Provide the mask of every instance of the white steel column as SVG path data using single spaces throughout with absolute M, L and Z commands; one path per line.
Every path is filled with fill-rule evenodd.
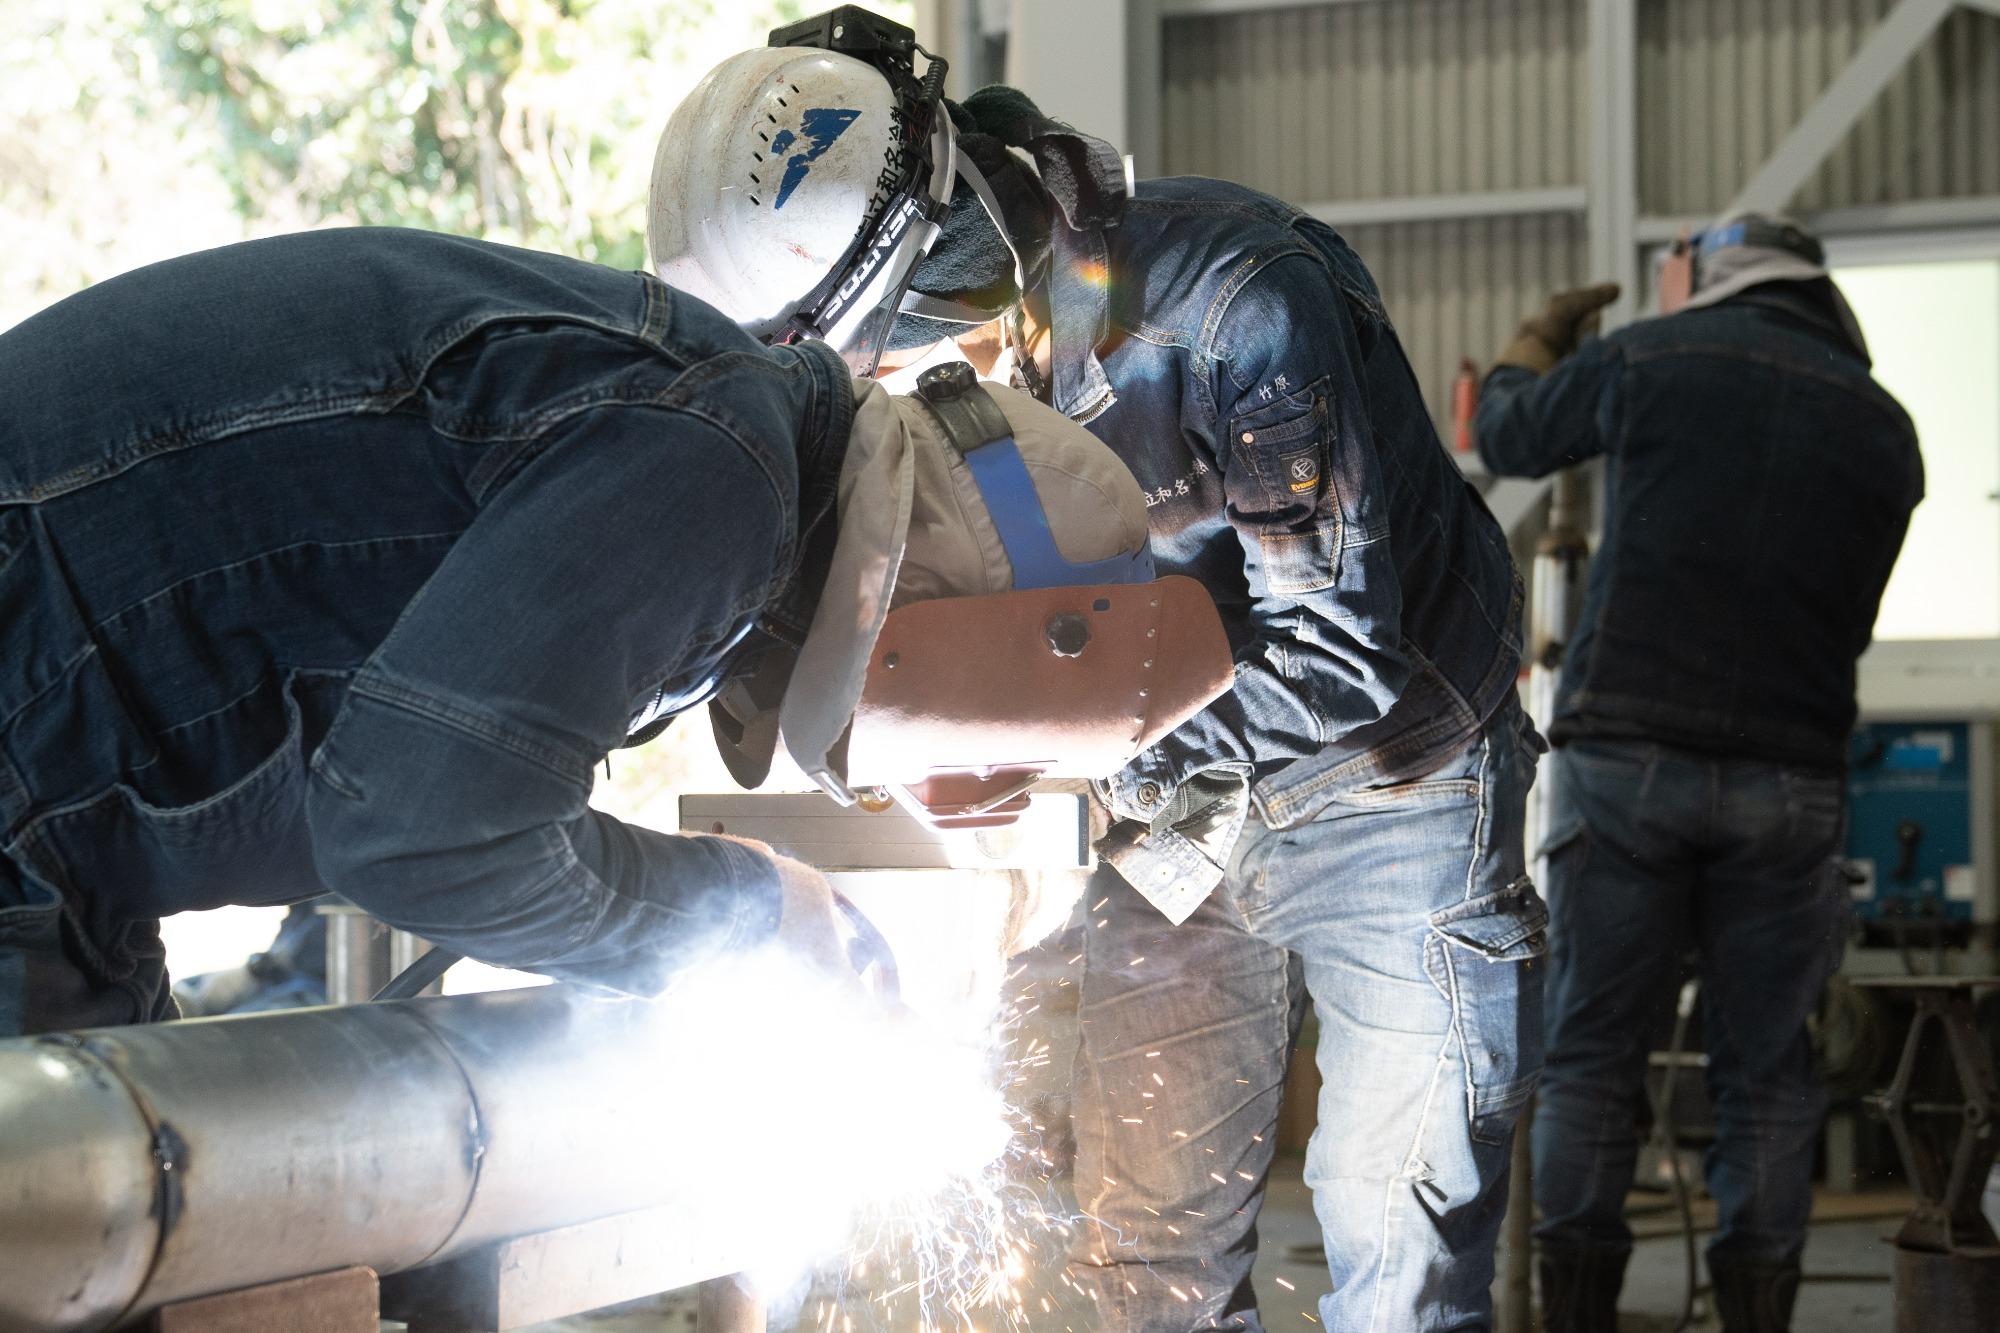
M 1126 150 L 1128 139 L 1127 108 L 1127 0 L 1013 0 L 1007 55 L 1007 82 L 1027 93 L 1045 113 Z
M 1637 211 L 1637 105 L 1636 0 L 1588 0 L 1588 77 L 1590 133 L 1587 191 L 1588 273 L 1592 281 L 1611 280 L 1621 283 L 1621 298 L 1605 311 L 1604 326 L 1607 330 L 1632 320 L 1640 301 L 1636 229 Z
M 1126 0 L 1126 85 L 1127 129 L 1122 148 L 1134 158 L 1136 175 L 1142 178 L 1165 175 L 1163 124 L 1164 56 L 1162 0 Z

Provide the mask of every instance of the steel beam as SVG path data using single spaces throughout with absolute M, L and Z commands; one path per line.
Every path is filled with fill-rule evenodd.
M 1555 213 L 1583 213 L 1588 205 L 1588 193 L 1583 186 L 1560 186 L 1544 188 L 1326 201 L 1299 205 L 1303 211 L 1333 226 L 1357 226 Z
M 1088 802 L 1081 793 L 1035 792 L 1017 823 L 1003 828 L 940 830 L 922 822 L 898 806 L 872 811 L 859 806 L 843 807 L 821 793 L 776 794 L 740 793 L 686 794 L 679 798 L 680 829 L 686 833 L 738 836 L 758 840 L 823 871 L 1024 870 L 1087 870 L 1093 866 Z
M 1013 0 L 1007 46 L 1006 81 L 1029 95 L 1049 115 L 1128 151 L 1126 71 L 1128 21 L 1127 0 L 1095 0 L 1079 5 L 1072 0 Z
M 1631 320 L 1639 309 L 1639 275 L 1635 228 L 1637 217 L 1637 48 L 1635 0 L 1588 0 L 1587 73 L 1590 114 L 1588 232 L 1588 276 L 1592 281 L 1612 280 L 1621 284 L 1621 297 L 1604 311 L 1603 326 L 1607 331 Z
M 1772 212 L 1782 210 L 1849 130 L 1953 9 L 1953 0 L 1900 0 L 1779 146 L 1731 201 L 1728 212 L 1750 209 Z
M 1133 158 L 1137 178 L 1156 177 L 1165 174 L 1163 120 L 1164 69 L 1162 0 L 1127 0 L 1126 71 L 1127 127 L 1125 149 Z
M 2000 224 L 2000 194 L 1954 198 L 1922 200 L 1821 210 L 1806 214 L 1806 219 L 1821 236 L 1859 233 L 1993 225 Z
M 1936 199 L 1927 199 L 1806 211 L 1795 214 L 1822 238 L 1883 233 L 1909 233 L 1973 227 L 1989 227 L 2000 223 L 2000 194 Z M 1639 218 L 1635 233 L 1639 245 L 1670 243 L 1685 230 L 1697 230 L 1715 219 L 1707 215 L 1656 215 Z
M 1365 0 L 1161 0 L 1161 11 L 1165 17 L 1195 16 L 1238 13 L 1283 8 L 1323 7 L 1339 4 L 1361 3 Z

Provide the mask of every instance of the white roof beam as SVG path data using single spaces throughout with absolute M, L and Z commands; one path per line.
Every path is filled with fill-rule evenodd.
M 1770 212 L 1781 211 L 1849 130 L 1950 12 L 1955 0 L 1900 0 L 1771 156 L 1762 165 L 1731 202 L 1726 213 L 1749 209 Z

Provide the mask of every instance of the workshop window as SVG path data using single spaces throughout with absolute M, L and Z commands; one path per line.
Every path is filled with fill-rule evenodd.
M 1902 402 L 1916 424 L 1926 473 L 1926 497 L 1914 513 L 1907 538 L 1885 594 L 1875 628 L 1875 638 L 1897 640 L 1979 639 L 2000 637 L 2000 258 L 1964 261 L 1884 264 L 1837 268 L 1835 276 L 1861 323 L 1874 359 L 1876 379 Z

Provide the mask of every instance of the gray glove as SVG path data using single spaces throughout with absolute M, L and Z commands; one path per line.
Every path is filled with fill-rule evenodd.
M 1219 882 L 1249 813 L 1249 788 L 1247 776 L 1226 770 L 1212 770 L 1190 777 L 1152 821 L 1118 820 L 1095 846 L 1098 854 L 1176 925 L 1188 918 Z

